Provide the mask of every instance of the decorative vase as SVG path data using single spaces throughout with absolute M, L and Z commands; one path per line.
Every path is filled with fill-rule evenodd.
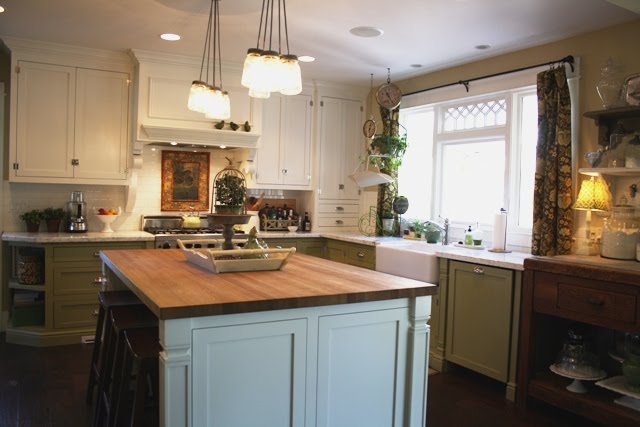
M 51 233 L 55 233 L 59 232 L 60 229 L 61 219 L 47 219 L 46 222 L 47 232 Z
M 623 82 L 619 74 L 620 72 L 620 66 L 610 57 L 601 71 L 602 78 L 597 83 L 596 88 L 605 109 L 623 106 L 621 94 Z

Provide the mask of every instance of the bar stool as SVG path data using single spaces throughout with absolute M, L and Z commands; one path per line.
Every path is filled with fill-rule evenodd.
M 94 414 L 94 426 L 103 426 L 106 420 L 108 425 L 112 425 L 113 415 L 111 411 L 113 403 L 114 389 L 112 385 L 113 379 L 122 373 L 122 357 L 125 344 L 124 334 L 126 330 L 154 327 L 158 327 L 158 320 L 153 313 L 144 306 L 130 306 L 113 307 L 110 312 L 109 323 L 106 327 L 104 349 L 103 354 L 104 358 L 101 364 L 100 376 L 101 380 L 98 384 L 98 397 Z
M 124 332 L 126 346 L 123 350 L 123 359 L 121 375 L 117 376 L 119 383 L 114 379 L 114 389 L 118 392 L 113 396 L 114 404 L 112 409 L 114 426 L 138 426 L 143 425 L 143 419 L 146 425 L 157 425 L 159 421 L 159 353 L 161 349 L 159 342 L 158 328 L 144 328 L 142 329 L 131 329 Z M 131 378 L 135 387 L 131 388 Z
M 86 396 L 86 402 L 89 406 L 93 399 L 93 389 L 100 381 L 100 365 L 105 357 L 100 353 L 103 348 L 103 340 L 105 329 L 105 318 L 110 315 L 110 312 L 113 307 L 125 306 L 142 305 L 142 302 L 130 291 L 124 290 L 122 291 L 104 291 L 98 292 L 98 299 L 100 304 L 94 340 L 94 345 Z

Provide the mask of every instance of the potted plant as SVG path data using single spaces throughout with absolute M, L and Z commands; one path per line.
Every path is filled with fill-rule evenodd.
M 43 212 L 38 209 L 34 209 L 23 213 L 18 217 L 26 222 L 28 232 L 38 232 L 40 224 L 43 218 Z
M 43 210 L 43 219 L 45 220 L 48 232 L 58 232 L 60 229 L 60 225 L 63 219 L 66 215 L 64 209 L 58 208 L 48 207 Z
M 411 226 L 413 229 L 414 233 L 414 237 L 417 239 L 422 239 L 423 234 L 424 230 L 424 225 L 422 221 L 420 220 L 416 220 L 412 221 Z
M 215 207 L 215 212 L 221 214 L 243 214 L 245 211 L 246 181 L 244 175 L 238 169 L 231 167 L 231 162 L 228 158 L 230 164 L 217 174 L 214 179 Z
M 424 228 L 425 236 L 427 243 L 436 243 L 439 241 L 441 233 L 440 231 L 434 224 L 428 223 Z

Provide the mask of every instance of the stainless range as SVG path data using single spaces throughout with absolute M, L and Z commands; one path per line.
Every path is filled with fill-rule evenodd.
M 216 240 L 213 242 L 208 242 L 205 247 L 210 248 L 221 247 L 222 243 L 224 239 L 222 235 L 222 226 L 190 228 L 183 227 L 183 216 L 178 216 L 158 215 L 156 216 L 142 216 L 141 225 L 142 230 L 150 233 L 155 236 L 155 248 L 160 249 L 171 249 L 178 248 L 177 240 L 185 241 L 192 240 Z M 185 247 L 190 248 L 199 248 L 203 247 L 203 243 L 185 243 Z M 236 235 L 244 232 L 236 231 Z M 206 223 L 206 218 L 202 220 Z M 247 239 L 240 239 L 243 241 Z

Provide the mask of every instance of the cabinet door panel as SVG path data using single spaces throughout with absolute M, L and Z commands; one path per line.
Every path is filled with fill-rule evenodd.
M 508 376 L 511 329 L 511 317 L 513 302 L 513 273 L 507 270 L 452 261 L 450 267 L 447 301 L 447 312 L 446 355 L 448 360 L 506 383 Z
M 82 300 L 56 300 L 53 305 L 53 318 L 54 328 L 95 327 L 97 319 L 98 310 L 100 305 L 96 293 L 96 297 L 92 299 Z
M 260 147 L 257 151 L 257 175 L 256 180 L 258 184 L 267 185 L 277 185 L 282 183 L 280 151 L 281 118 L 281 107 L 283 102 L 280 95 L 272 94 L 269 99 L 263 100 L 263 116 L 262 133 L 260 139 Z
M 321 113 L 321 120 L 320 165 L 319 169 L 320 173 L 319 199 L 339 199 L 341 193 L 340 189 L 343 179 L 341 175 L 342 171 L 343 152 L 342 139 L 342 100 L 332 98 L 324 97 L 322 102 Z
M 405 310 L 385 310 L 379 311 L 321 317 L 319 322 L 318 345 L 317 426 L 403 426 L 403 409 L 406 367 L 406 333 L 408 326 L 408 317 Z
M 282 168 L 285 172 L 283 178 L 284 184 L 306 186 L 310 184 L 310 171 L 312 119 L 311 96 L 305 95 L 299 95 L 292 97 L 285 98 L 282 126 L 282 137 L 281 148 Z
M 73 169 L 71 162 L 73 155 L 75 96 L 75 85 L 76 73 L 74 68 L 61 66 L 20 61 L 19 66 L 17 96 L 16 138 L 15 159 L 19 166 L 15 173 L 19 177 L 73 177 Z
M 347 176 L 351 174 L 355 171 L 359 164 L 364 145 L 364 138 L 362 132 L 363 114 L 361 110 L 362 104 L 360 101 L 348 100 L 344 102 L 343 117 L 345 121 L 343 126 L 344 130 L 344 141 L 343 180 L 344 188 L 341 197 L 344 199 L 358 199 L 358 188 L 354 180 Z
M 79 159 L 79 164 L 76 168 L 75 178 L 120 179 L 126 179 L 128 135 L 129 75 L 125 73 L 83 69 L 77 69 L 77 95 L 75 129 L 75 158 Z
M 193 426 L 229 427 L 260 426 L 304 426 L 307 319 L 296 319 L 283 321 L 202 329 L 193 331 L 193 375 L 192 382 Z

